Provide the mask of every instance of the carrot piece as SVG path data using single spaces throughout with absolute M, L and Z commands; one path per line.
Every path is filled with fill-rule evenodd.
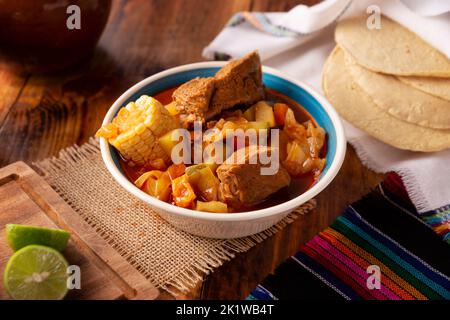
M 187 175 L 182 175 L 172 181 L 172 194 L 175 205 L 186 208 L 192 208 L 194 204 L 196 197 L 195 193 L 192 187 L 188 181 Z
M 286 104 L 282 103 L 275 103 L 274 106 L 274 114 L 276 123 L 281 126 L 285 124 L 285 120 L 287 109 L 288 111 L 288 107 Z
M 172 164 L 167 170 L 168 173 L 170 178 L 172 181 L 181 176 L 185 173 L 186 166 L 182 163 L 180 164 Z

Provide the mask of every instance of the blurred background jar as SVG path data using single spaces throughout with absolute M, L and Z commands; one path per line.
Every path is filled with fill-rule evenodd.
M 87 58 L 93 51 L 106 25 L 111 7 L 111 0 L 0 0 L 0 59 L 8 65 L 21 68 L 27 71 L 36 72 L 48 72 L 61 70 Z M 76 11 L 67 12 L 67 8 L 73 5 L 79 6 L 80 17 L 71 17 Z M 78 18 L 80 19 L 80 29 L 68 29 L 67 22 L 69 18 L 69 26 Z

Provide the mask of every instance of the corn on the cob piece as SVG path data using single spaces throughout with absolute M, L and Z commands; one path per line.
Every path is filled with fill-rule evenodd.
M 170 158 L 160 146 L 158 142 L 158 138 L 168 132 L 179 127 L 178 119 L 170 114 L 160 102 L 149 96 L 143 95 L 135 102 L 131 102 L 121 109 L 111 123 L 103 126 L 98 131 L 96 135 L 107 139 L 111 145 L 113 145 L 130 164 L 145 165 L 154 160 L 160 158 L 167 162 Z

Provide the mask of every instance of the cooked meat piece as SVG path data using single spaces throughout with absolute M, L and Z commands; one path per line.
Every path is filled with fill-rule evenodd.
M 290 184 L 290 175 L 281 165 L 275 175 L 262 175 L 260 170 L 263 166 L 258 162 L 254 164 L 249 159 L 259 159 L 262 152 L 266 153 L 268 148 L 259 146 L 258 150 L 246 148 L 245 158 L 241 156 L 239 160 L 237 152 L 234 152 L 231 156 L 235 160 L 233 164 L 224 163 L 218 167 L 217 172 L 220 182 L 220 197 L 222 201 L 226 202 L 231 206 L 235 208 L 247 207 L 255 205 L 263 201 L 273 193 Z M 275 153 L 275 150 L 270 151 Z
M 180 111 L 180 119 L 184 127 L 188 127 L 196 120 L 206 121 L 217 115 L 222 111 L 233 107 L 239 104 L 250 105 L 260 100 L 264 99 L 264 87 L 262 83 L 262 76 L 261 65 L 258 53 L 256 51 L 247 55 L 240 59 L 232 61 L 219 70 L 214 78 L 197 78 L 187 82 L 174 91 L 173 96 L 177 110 Z
M 250 105 L 264 99 L 264 88 L 262 82 L 262 75 L 260 59 L 258 53 L 255 51 L 240 59 L 232 61 L 219 70 L 215 76 L 216 81 L 215 85 L 216 89 L 213 95 L 208 116 L 213 116 L 238 104 Z
M 204 117 L 209 107 L 210 100 L 214 90 L 214 78 L 209 77 L 207 78 L 195 78 L 185 83 L 175 90 L 172 96 L 176 104 L 176 109 L 180 112 L 183 122 L 192 122 L 196 120 L 205 121 Z

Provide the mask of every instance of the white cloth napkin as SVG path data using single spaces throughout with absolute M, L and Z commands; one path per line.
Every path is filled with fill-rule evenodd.
M 210 59 L 222 56 L 237 58 L 253 50 L 258 49 L 264 64 L 278 69 L 311 85 L 321 92 L 321 78 L 323 64 L 334 46 L 334 28 L 337 20 L 359 15 L 369 16 L 376 5 L 380 9 L 382 14 L 398 22 L 424 39 L 424 40 L 450 58 L 450 0 L 328 0 L 311 7 L 300 5 L 285 13 L 240 13 L 234 16 L 229 23 L 203 52 L 204 57 Z M 396 149 L 373 138 L 344 121 L 348 140 L 353 145 L 364 164 L 378 172 L 395 171 L 401 175 L 411 198 L 419 212 L 424 213 L 450 204 L 450 150 L 434 153 L 417 153 Z

